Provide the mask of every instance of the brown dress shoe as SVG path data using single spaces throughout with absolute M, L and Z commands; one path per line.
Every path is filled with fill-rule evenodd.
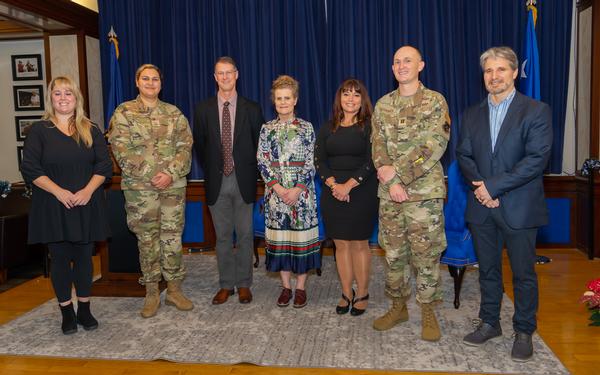
M 230 296 L 234 294 L 234 290 L 232 289 L 226 289 L 222 288 L 217 292 L 212 301 L 212 305 L 217 305 L 222 304 L 226 302 Z
M 239 303 L 246 304 L 251 302 L 253 297 L 251 292 L 249 288 L 247 287 L 238 287 Z
M 292 297 L 292 290 L 287 288 L 283 288 L 281 293 L 277 301 L 277 305 L 280 307 L 284 307 L 288 306 Z
M 307 305 L 307 296 L 305 290 L 297 289 L 296 289 L 294 299 L 294 303 L 293 307 L 296 308 L 301 308 Z

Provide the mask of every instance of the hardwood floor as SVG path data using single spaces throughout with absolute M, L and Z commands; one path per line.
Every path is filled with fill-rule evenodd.
M 549 256 L 553 259 L 553 263 L 537 266 L 540 290 L 540 306 L 538 318 L 539 334 L 566 366 L 572 374 L 579 375 L 598 374 L 600 366 L 600 327 L 588 327 L 589 314 L 584 307 L 578 303 L 578 299 L 585 290 L 585 284 L 591 279 L 600 277 L 600 259 L 589 261 L 582 252 L 570 249 L 539 250 L 538 254 Z M 21 375 L 61 374 L 134 375 L 171 374 L 175 375 L 220 374 L 252 375 L 263 374 L 273 375 L 326 374 L 425 374 L 422 372 L 417 373 L 334 369 L 269 368 L 246 364 L 228 366 L 218 365 L 183 364 L 160 361 L 145 362 L 137 361 L 115 361 L 17 356 L 0 356 L 0 374 Z M 40 277 L 0 294 L 0 324 L 7 322 L 54 297 L 49 280 Z M 505 262 L 505 289 L 512 299 L 512 287 L 510 271 Z M 60 316 L 57 309 L 57 325 Z

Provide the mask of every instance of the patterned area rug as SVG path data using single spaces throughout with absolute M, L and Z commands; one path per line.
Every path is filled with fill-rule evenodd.
M 280 291 L 278 275 L 265 272 L 263 264 L 255 273 L 253 303 L 246 305 L 239 304 L 236 297 L 219 306 L 213 306 L 210 302 L 217 285 L 216 257 L 208 255 L 185 255 L 188 274 L 183 287 L 197 307 L 191 312 L 181 312 L 170 306 L 162 306 L 157 316 L 150 319 L 141 318 L 138 312 L 142 305 L 142 298 L 93 298 L 93 310 L 100 323 L 99 330 L 88 332 L 81 329 L 75 335 L 65 336 L 60 331 L 58 310 L 56 300 L 50 301 L 15 320 L 0 327 L 0 353 L 5 354 L 138 360 L 164 359 L 169 361 L 232 364 L 245 362 L 265 366 L 372 369 L 391 370 L 537 374 L 569 374 L 566 369 L 538 335 L 534 336 L 535 359 L 525 364 L 510 361 L 512 303 L 505 295 L 501 320 L 505 336 L 480 348 L 465 347 L 461 338 L 473 329 L 472 322 L 477 316 L 479 295 L 476 270 L 468 271 L 465 276 L 460 310 L 452 307 L 453 291 L 451 278 L 444 271 L 444 302 L 437 309 L 443 336 L 439 343 L 430 343 L 420 340 L 420 310 L 412 298 L 409 307 L 410 321 L 384 333 L 371 329 L 372 321 L 386 310 L 390 302 L 383 294 L 384 258 L 373 257 L 371 296 L 368 311 L 361 317 L 339 316 L 333 311 L 340 295 L 333 257 L 324 257 L 323 276 L 309 275 L 307 290 L 309 303 L 304 309 L 278 308 L 275 303 Z

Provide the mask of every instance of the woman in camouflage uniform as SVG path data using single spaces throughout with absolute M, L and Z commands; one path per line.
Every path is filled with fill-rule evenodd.
M 159 68 L 150 64 L 144 64 L 136 71 L 136 85 L 140 91 L 138 97 L 134 100 L 123 103 L 116 108 L 111 119 L 109 137 L 114 155 L 122 171 L 121 186 L 125 196 L 128 227 L 137 235 L 141 270 L 143 274 L 139 282 L 146 286 L 146 297 L 141 314 L 145 319 L 154 316 L 160 306 L 159 283 L 162 277 L 167 281 L 166 304 L 174 305 L 181 310 L 193 310 L 193 303 L 183 295 L 180 286 L 186 272 L 182 263 L 182 233 L 184 226 L 185 195 L 187 182 L 186 178 L 191 166 L 192 135 L 186 118 L 177 107 L 159 100 L 162 79 Z

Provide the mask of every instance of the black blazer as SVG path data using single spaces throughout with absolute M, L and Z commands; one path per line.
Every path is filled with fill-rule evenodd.
M 489 122 L 489 110 L 487 98 L 482 102 L 468 109 L 464 114 L 456 154 L 461 170 L 470 186 L 472 181 L 483 181 L 492 198 L 500 198 L 500 209 L 507 224 L 514 229 L 532 228 L 547 225 L 548 217 L 543 186 L 543 172 L 549 160 L 553 136 L 550 107 L 542 102 L 532 99 L 517 92 L 509 108 L 499 132 L 494 152 L 492 152 Z M 479 224 L 483 223 L 491 211 L 478 202 L 473 194 L 469 194 L 467 201 L 466 220 L 472 223 Z
M 264 120 L 260 106 L 256 103 L 238 95 L 237 99 L 234 130 L 233 151 L 234 169 L 238 184 L 243 199 L 247 204 L 255 201 L 258 173 L 256 155 L 260 130 Z M 207 204 L 211 205 L 215 203 L 220 191 L 223 172 L 223 163 L 220 128 L 217 97 L 215 96 L 197 104 L 194 113 L 194 125 L 193 132 L 196 155 L 204 173 L 206 196 Z

